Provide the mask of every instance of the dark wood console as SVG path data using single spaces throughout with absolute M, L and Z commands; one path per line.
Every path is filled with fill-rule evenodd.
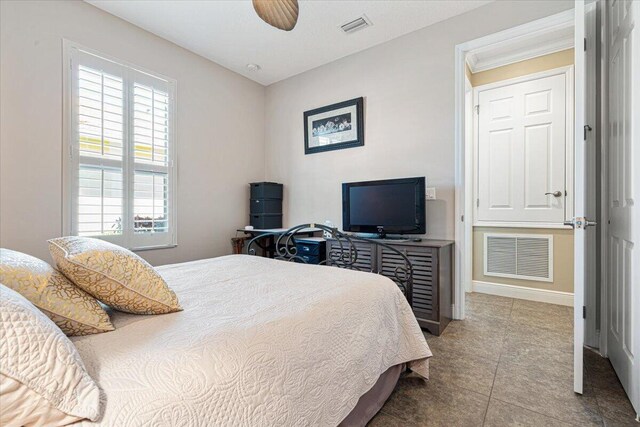
M 411 285 L 410 302 L 419 325 L 434 335 L 440 335 L 452 318 L 453 286 L 453 242 L 441 240 L 424 240 L 419 242 L 384 240 L 384 243 L 403 253 L 411 262 L 413 269 L 413 279 Z M 377 273 L 393 278 L 397 267 L 402 265 L 405 261 L 398 254 L 379 245 L 363 241 L 358 241 L 354 243 L 357 249 L 357 258 L 354 266 L 360 270 Z M 341 251 L 340 246 L 336 240 L 330 239 L 326 242 L 327 257 L 328 261 L 332 259 L 331 255 L 332 251 Z

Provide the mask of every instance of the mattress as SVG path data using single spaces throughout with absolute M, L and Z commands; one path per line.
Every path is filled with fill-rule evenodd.
M 147 316 L 112 312 L 112 321 L 117 330 L 108 333 L 72 338 L 89 372 L 101 388 L 102 416 L 96 423 L 85 421 L 80 424 L 120 426 L 147 425 L 336 426 L 353 410 L 359 400 L 390 367 L 404 363 L 418 374 L 428 379 L 428 362 L 431 352 L 404 295 L 391 280 L 379 275 L 329 267 L 299 264 L 243 255 L 230 256 L 159 267 L 158 271 L 177 294 L 184 311 L 170 314 Z

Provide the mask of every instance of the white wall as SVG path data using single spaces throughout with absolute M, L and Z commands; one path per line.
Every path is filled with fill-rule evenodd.
M 427 176 L 427 185 L 436 187 L 438 200 L 427 202 L 427 237 L 453 239 L 454 232 L 454 48 L 457 44 L 572 8 L 573 1 L 499 1 L 491 4 L 269 86 L 266 92 L 266 179 L 285 183 L 285 226 L 305 222 L 321 222 L 328 219 L 341 227 L 341 182 L 413 176 Z M 361 147 L 304 156 L 303 111 L 360 96 L 365 96 L 365 146 Z
M 230 253 L 229 238 L 235 234 L 235 229 L 248 221 L 248 182 L 264 179 L 264 87 L 81 1 L 0 1 L 0 197 L 0 246 L 25 252 L 50 261 L 45 240 L 62 234 L 62 39 L 66 38 L 109 55 L 177 79 L 178 193 L 178 248 L 139 252 L 153 264 L 172 263 Z

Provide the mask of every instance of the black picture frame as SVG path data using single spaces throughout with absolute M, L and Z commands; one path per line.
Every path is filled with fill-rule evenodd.
M 364 145 L 364 115 L 363 111 L 364 97 L 360 97 L 346 101 L 307 111 L 303 113 L 304 125 L 305 147 L 305 155 L 336 150 L 356 147 Z M 320 115 L 324 118 L 317 119 L 318 123 L 327 120 L 330 122 L 341 122 L 350 127 L 348 132 L 336 128 L 332 128 L 325 131 L 323 127 L 324 136 L 330 139 L 332 134 L 339 138 L 347 135 L 348 140 L 332 142 L 325 145 L 312 145 L 312 138 L 317 138 L 316 130 L 320 128 L 313 127 L 309 135 L 309 125 L 310 119 L 314 123 L 313 118 Z M 355 113 L 337 113 L 335 116 L 325 117 L 328 112 L 342 110 L 348 107 L 355 107 Z M 353 132 L 355 127 L 355 137 L 349 137 Z M 355 115 L 355 125 L 354 127 L 352 115 Z

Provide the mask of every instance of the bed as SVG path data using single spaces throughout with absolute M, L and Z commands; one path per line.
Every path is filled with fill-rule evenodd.
M 426 380 L 431 352 L 404 295 L 393 281 L 380 275 L 330 267 L 298 264 L 245 255 L 232 255 L 218 258 L 159 267 L 158 271 L 177 294 L 185 311 L 163 315 L 143 316 L 112 311 L 111 318 L 117 330 L 108 333 L 72 338 L 89 372 L 101 389 L 102 417 L 95 422 L 83 421 L 81 425 L 234 425 L 263 426 L 310 425 L 317 426 L 362 425 L 380 408 L 405 366 Z

